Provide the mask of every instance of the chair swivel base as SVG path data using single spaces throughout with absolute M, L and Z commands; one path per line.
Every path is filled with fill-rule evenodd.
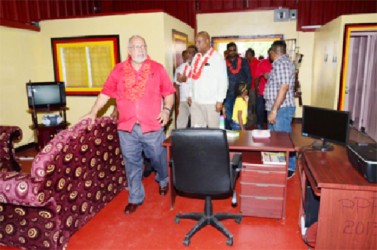
M 218 230 L 224 234 L 227 238 L 226 245 L 233 246 L 233 235 L 222 225 L 221 220 L 230 219 L 234 219 L 236 223 L 240 223 L 242 219 L 242 214 L 218 213 L 213 213 L 211 197 L 206 196 L 205 203 L 204 213 L 195 213 L 177 214 L 175 220 L 176 223 L 180 223 L 180 219 L 190 219 L 198 221 L 190 231 L 186 235 L 183 244 L 187 246 L 190 244 L 190 240 L 193 235 L 207 225 L 211 225 Z

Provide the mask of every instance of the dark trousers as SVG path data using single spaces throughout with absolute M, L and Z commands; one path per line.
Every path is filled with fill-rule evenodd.
M 262 130 L 264 122 L 266 122 L 266 116 L 267 112 L 265 110 L 265 100 L 263 95 L 257 95 L 256 100 L 256 108 L 257 124 L 257 128 Z

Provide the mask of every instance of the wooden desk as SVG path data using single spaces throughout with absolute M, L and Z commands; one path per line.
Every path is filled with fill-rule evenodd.
M 254 173 L 262 172 L 267 173 L 268 171 L 261 169 L 265 166 L 261 163 L 259 151 L 267 151 L 286 152 L 287 154 L 286 162 L 288 162 L 288 153 L 295 151 L 295 149 L 288 133 L 282 132 L 271 132 L 271 137 L 267 139 L 254 139 L 251 134 L 251 131 L 240 131 L 239 137 L 228 139 L 229 149 L 234 152 L 257 152 L 258 157 L 255 157 L 255 154 L 250 157 L 244 157 L 243 162 L 243 169 L 241 173 L 241 182 L 242 180 L 242 176 L 248 171 L 254 171 Z M 278 216 L 271 216 L 275 218 L 281 218 L 285 217 L 286 178 L 287 176 L 287 166 L 278 166 L 284 170 L 280 172 L 283 179 L 282 196 L 282 201 L 279 210 Z M 170 183 L 169 181 L 171 198 L 171 209 L 175 208 L 174 207 L 176 193 L 172 181 L 172 171 L 170 167 Z M 167 157 L 169 164 L 171 159 L 171 140 L 169 138 L 164 141 L 163 145 L 167 147 Z M 241 187 L 241 196 L 242 194 L 242 185 Z M 263 206 L 258 208 L 263 209 Z M 241 213 L 242 211 L 242 204 L 241 206 Z M 254 168 L 260 168 L 258 169 L 252 169 Z
M 301 203 L 302 205 L 305 198 L 306 182 L 308 180 L 315 195 L 320 196 L 320 201 L 315 245 L 317 249 L 377 249 L 377 184 L 368 183 L 354 168 L 349 161 L 345 147 L 335 146 L 335 150 L 330 152 L 308 151 L 304 151 L 298 162 L 302 192 Z M 306 214 L 302 206 L 299 213 L 299 221 L 301 216 Z

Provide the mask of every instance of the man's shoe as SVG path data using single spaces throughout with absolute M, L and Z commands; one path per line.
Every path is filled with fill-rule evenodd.
M 292 170 L 288 170 L 288 175 L 287 179 L 291 179 L 295 174 L 295 171 Z
M 124 210 L 124 213 L 127 215 L 129 215 L 135 212 L 138 207 L 139 205 L 140 207 L 141 203 L 136 204 L 132 203 L 128 203 Z
M 166 187 L 161 187 L 160 185 L 159 189 L 159 193 L 162 197 L 163 196 L 167 195 L 169 189 L 169 185 L 164 186 Z

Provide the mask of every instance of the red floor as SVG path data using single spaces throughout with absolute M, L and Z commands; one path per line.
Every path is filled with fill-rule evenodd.
M 189 220 L 183 220 L 178 224 L 174 223 L 175 213 L 180 212 L 203 211 L 204 201 L 177 196 L 175 210 L 170 210 L 169 196 L 162 197 L 158 194 L 157 185 L 154 181 L 152 175 L 144 180 L 147 195 L 144 204 L 134 214 L 126 216 L 122 213 L 127 201 L 128 191 L 123 191 L 109 204 L 82 228 L 72 236 L 68 244 L 67 250 L 80 249 L 80 250 L 99 249 L 200 249 L 231 249 L 226 243 L 226 237 L 209 225 L 192 237 L 190 247 L 183 246 L 182 242 L 185 235 L 196 222 Z M 308 249 L 302 241 L 298 225 L 299 189 L 299 180 L 296 174 L 292 179 L 288 181 L 286 214 L 286 218 L 282 220 L 248 217 L 244 217 L 240 225 L 231 220 L 222 221 L 234 237 L 233 249 Z M 214 212 L 239 212 L 239 206 L 232 209 L 230 199 L 214 201 Z M 15 248 L 1 247 L 0 248 L 9 250 Z
M 301 234 L 298 225 L 299 197 L 300 193 L 299 180 L 297 173 L 292 179 L 288 180 L 286 208 L 286 218 L 281 220 L 251 217 L 244 217 L 240 225 L 232 220 L 226 220 L 222 222 L 234 236 L 233 248 L 226 245 L 226 237 L 210 226 L 204 228 L 192 237 L 190 246 L 186 247 L 182 243 L 185 235 L 196 222 L 189 220 L 181 220 L 179 224 L 174 223 L 175 214 L 189 212 L 203 212 L 204 201 L 177 196 L 175 209 L 170 211 L 170 196 L 161 197 L 158 193 L 158 187 L 152 175 L 144 180 L 146 198 L 144 204 L 132 215 L 124 216 L 123 209 L 127 203 L 128 191 L 122 192 L 82 228 L 71 237 L 66 250 L 82 250 L 99 249 L 103 250 L 134 249 L 214 249 L 218 250 L 223 249 L 308 249 L 301 238 Z M 235 213 L 239 212 L 240 206 L 232 208 L 230 198 L 226 200 L 214 200 L 213 212 L 230 212 Z M 298 128 L 294 126 L 293 137 L 294 143 L 301 138 Z M 14 248 L 0 246 L 0 250 L 10 250 Z M 25 162 L 23 168 L 30 164 Z M 239 183 L 236 189 L 240 190 Z

